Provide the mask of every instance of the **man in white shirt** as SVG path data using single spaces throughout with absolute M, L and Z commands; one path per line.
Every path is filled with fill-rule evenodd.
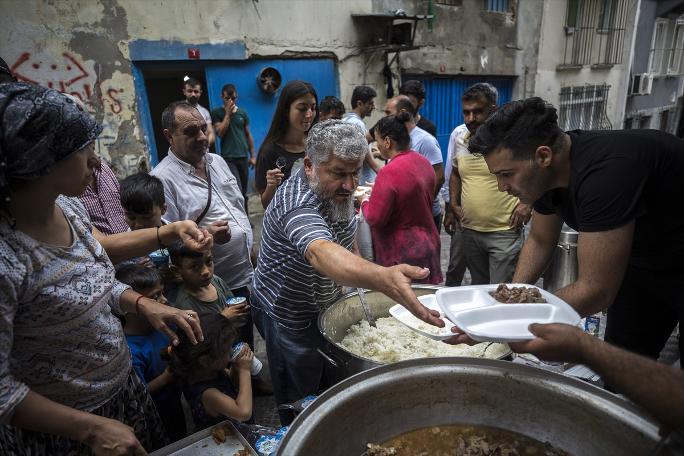
M 441 206 L 439 200 L 439 196 L 441 187 L 444 182 L 444 173 L 443 160 L 439 144 L 434 136 L 417 126 L 415 119 L 416 109 L 410 99 L 404 95 L 400 95 L 389 100 L 386 105 L 384 111 L 387 116 L 391 115 L 395 115 L 402 111 L 406 112 L 412 117 L 406 124 L 411 140 L 411 150 L 415 151 L 427 159 L 433 167 L 436 177 L 435 198 L 433 202 L 433 215 L 436 227 L 439 233 L 441 227 L 442 217 Z
M 449 187 L 449 177 L 452 173 L 453 164 L 453 159 L 455 152 L 455 141 L 456 129 L 451 134 L 448 148 L 447 157 L 444 166 L 445 181 L 442 186 L 440 192 L 445 204 L 444 229 L 451 236 L 448 267 L 445 276 L 445 286 L 459 286 L 462 284 L 466 269 L 466 262 L 463 248 L 462 231 L 450 220 L 450 201 L 451 197 Z
M 167 209 L 164 219 L 170 222 L 181 220 L 193 220 L 200 226 L 207 229 L 214 237 L 215 242 L 212 251 L 215 265 L 214 272 L 226 282 L 234 295 L 249 298 L 248 286 L 252 280 L 253 270 L 250 255 L 253 239 L 252 229 L 244 207 L 244 200 L 236 179 L 224 159 L 218 155 L 208 153 L 207 123 L 197 109 L 186 101 L 170 103 L 161 116 L 164 134 L 170 144 L 168 155 L 152 170 L 151 174 L 163 182 Z M 251 320 L 247 326 L 251 332 Z
M 207 135 L 210 148 L 215 143 L 215 133 L 212 124 L 210 113 L 209 111 L 198 103 L 200 97 L 202 93 L 202 85 L 197 79 L 190 77 L 184 81 L 183 89 L 182 91 L 187 102 L 198 110 L 207 124 Z
M 374 101 L 377 93 L 373 88 L 366 86 L 358 86 L 354 88 L 351 100 L 351 104 L 352 110 L 344 114 L 342 118 L 343 121 L 358 126 L 365 136 L 368 141 L 373 141 L 369 134 L 363 119 L 371 114 L 375 107 Z M 374 182 L 377 174 L 380 168 L 374 160 L 370 148 L 366 156 L 359 180 L 360 185 L 364 185 L 368 182 Z

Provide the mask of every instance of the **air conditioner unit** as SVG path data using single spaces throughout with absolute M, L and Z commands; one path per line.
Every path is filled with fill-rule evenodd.
M 631 81 L 628 92 L 629 95 L 646 95 L 651 93 L 652 87 L 653 75 L 649 73 L 642 73 L 633 75 Z
M 653 80 L 653 74 L 647 73 L 645 73 L 641 75 L 641 76 L 639 92 L 642 94 L 646 95 L 651 93 Z

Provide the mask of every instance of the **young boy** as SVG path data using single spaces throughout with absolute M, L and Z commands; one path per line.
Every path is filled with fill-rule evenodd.
M 146 228 L 155 228 L 164 224 L 160 218 L 166 213 L 166 208 L 163 184 L 159 179 L 144 172 L 142 172 L 126 177 L 120 184 L 120 199 L 125 212 L 126 220 L 131 230 L 136 230 Z
M 129 312 L 125 317 L 123 328 L 131 355 L 133 367 L 141 381 L 145 384 L 155 404 L 169 437 L 172 442 L 185 437 L 186 433 L 185 420 L 180 400 L 181 390 L 170 373 L 165 362 L 161 359 L 160 352 L 167 349 L 169 342 L 168 338 L 162 333 L 153 329 L 147 320 L 143 317 Z M 116 277 L 120 282 L 130 285 L 134 291 L 163 304 L 167 303 L 163 293 L 163 284 L 161 274 L 157 269 L 135 264 L 128 264 L 121 267 L 116 273 Z
M 124 209 L 126 222 L 132 230 L 148 228 L 154 228 L 164 225 L 162 217 L 166 211 L 165 197 L 163 184 L 159 179 L 143 172 L 126 177 L 120 184 L 120 195 L 121 203 Z M 168 253 L 164 248 L 150 253 L 149 258 L 156 267 L 161 268 L 168 266 Z
M 193 310 L 199 313 L 212 312 L 217 312 L 232 320 L 238 326 L 246 324 L 246 318 L 249 312 L 249 307 L 246 303 L 228 305 L 227 300 L 233 296 L 229 287 L 221 278 L 214 274 L 213 254 L 209 251 L 203 252 L 197 252 L 181 244 L 176 244 L 169 249 L 171 261 L 170 272 L 180 277 L 183 281 L 178 287 L 174 303 L 175 307 L 186 310 Z

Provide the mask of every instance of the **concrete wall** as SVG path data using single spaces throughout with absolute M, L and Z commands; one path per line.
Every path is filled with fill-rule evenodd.
M 530 75 L 535 73 L 539 40 L 542 0 L 511 0 L 511 10 L 507 13 L 489 12 L 484 10 L 482 0 L 463 0 L 461 6 L 434 4 L 434 15 L 433 30 L 429 32 L 426 21 L 419 22 L 415 41 L 422 49 L 401 53 L 399 71 L 413 74 L 511 76 L 517 77 L 514 89 L 514 98 L 523 97 L 525 93 L 524 86 L 526 82 L 528 95 L 534 90 L 534 78 L 525 78 L 525 67 Z M 428 0 L 378 0 L 373 2 L 373 12 L 384 13 L 401 8 L 409 14 L 427 14 Z
M 207 45 L 235 42 L 244 44 L 247 58 L 269 56 L 314 54 L 325 53 L 339 60 L 339 77 L 341 97 L 348 105 L 353 86 L 364 82 L 382 91 L 382 60 L 369 61 L 369 56 L 358 52 L 358 36 L 351 20 L 350 13 L 369 13 L 372 9 L 372 0 L 262 0 L 255 2 L 248 0 L 71 0 L 67 1 L 39 0 L 5 0 L 0 18 L 0 54 L 22 79 L 46 85 L 74 94 L 84 100 L 92 112 L 106 127 L 98 143 L 98 153 L 111 163 L 120 176 L 133 172 L 139 167 L 145 167 L 149 158 L 138 112 L 132 67 L 129 57 L 129 43 L 134 40 L 175 41 L 190 45 Z
M 592 68 L 589 64 L 577 69 L 559 69 L 558 66 L 564 63 L 564 56 L 566 41 L 566 37 L 564 29 L 567 5 L 567 0 L 554 0 L 544 2 L 537 75 L 535 93 L 536 94 L 558 107 L 561 87 L 570 86 L 581 86 L 587 84 L 600 84 L 607 83 L 610 87 L 606 114 L 611 123 L 613 128 L 621 128 L 625 107 L 625 102 L 628 86 L 630 60 L 633 36 L 638 8 L 638 0 L 625 0 L 628 4 L 628 13 L 626 21 L 624 43 L 622 51 L 622 63 L 605 68 Z

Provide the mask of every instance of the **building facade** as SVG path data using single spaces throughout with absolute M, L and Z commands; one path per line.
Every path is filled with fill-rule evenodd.
M 637 30 L 629 91 L 627 99 L 624 128 L 644 128 L 659 129 L 684 138 L 684 39 L 684 1 L 668 1 L 642 0 Z
M 105 128 L 96 149 L 121 177 L 154 164 L 164 156 L 168 147 L 163 139 L 159 119 L 164 105 L 181 98 L 183 76 L 197 77 L 205 87 L 200 103 L 211 109 L 220 105 L 220 90 L 224 83 L 235 83 L 239 94 L 238 105 L 250 113 L 257 149 L 268 128 L 278 95 L 264 90 L 264 82 L 275 72 L 283 84 L 292 79 L 303 79 L 313 83 L 320 97 L 336 94 L 348 108 L 353 87 L 362 83 L 374 87 L 379 95 L 376 104 L 381 108 L 391 88 L 396 92 L 402 79 L 419 78 L 425 82 L 429 96 L 423 113 L 437 123 L 443 145 L 452 129 L 460 123 L 460 94 L 469 83 L 487 79 L 499 87 L 503 102 L 535 92 L 536 64 L 543 0 L 231 0 L 168 0 L 153 2 L 134 0 L 71 0 L 65 3 L 46 0 L 6 0 L 0 18 L 0 53 L 21 80 L 47 85 L 81 98 Z M 418 17 L 410 30 L 399 20 L 391 20 L 393 38 L 386 40 L 389 15 Z M 369 124 L 381 116 L 378 109 Z
M 635 36 L 634 30 L 639 8 L 639 0 L 555 0 L 545 2 L 541 29 L 539 55 L 535 94 L 554 104 L 558 109 L 560 126 L 566 130 L 577 129 L 621 129 L 629 83 L 629 68 Z

